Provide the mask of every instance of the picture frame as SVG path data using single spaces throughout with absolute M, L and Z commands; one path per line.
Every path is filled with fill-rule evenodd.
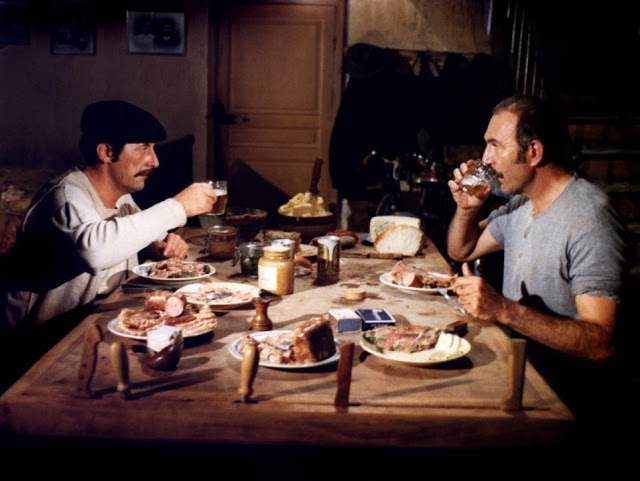
M 52 55 L 96 55 L 96 24 L 95 15 L 92 8 L 91 0 L 52 0 L 52 10 L 50 41 Z
M 28 45 L 30 42 L 30 34 L 26 6 L 24 1 L 0 1 L 0 45 Z
M 184 55 L 186 51 L 186 16 L 184 12 L 155 12 L 127 11 L 127 31 L 128 51 L 132 54 L 175 55 Z

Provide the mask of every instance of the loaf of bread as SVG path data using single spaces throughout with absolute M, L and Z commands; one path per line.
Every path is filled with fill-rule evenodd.
M 419 228 L 408 225 L 398 225 L 382 232 L 376 239 L 374 243 L 374 248 L 378 253 L 401 254 L 404 256 L 415 256 L 421 252 L 425 244 L 425 238 L 423 232 Z
M 336 353 L 336 347 L 332 328 L 328 320 L 320 317 L 312 317 L 293 330 L 292 337 L 292 350 L 297 363 L 308 363 L 317 362 L 328 358 Z
M 418 229 L 421 229 L 421 222 L 419 218 L 404 216 L 386 215 L 388 216 L 376 216 L 370 219 L 369 234 L 370 242 L 374 242 L 381 233 L 395 226 L 404 225 L 412 226 Z

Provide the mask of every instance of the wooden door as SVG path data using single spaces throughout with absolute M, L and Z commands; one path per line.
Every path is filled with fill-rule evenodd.
M 324 160 L 319 189 L 327 205 L 336 199 L 328 171 L 329 140 L 340 98 L 344 10 L 343 0 L 293 0 L 276 2 L 247 3 L 232 5 L 219 14 L 217 21 L 215 76 L 212 94 L 214 107 L 213 128 L 217 143 L 213 175 L 227 177 L 230 185 L 229 204 L 273 210 L 297 193 L 309 191 L 314 162 L 318 156 Z

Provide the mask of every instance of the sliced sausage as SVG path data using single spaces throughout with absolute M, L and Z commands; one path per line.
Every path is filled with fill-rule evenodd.
M 182 295 L 178 295 L 174 293 L 165 291 L 155 291 L 147 294 L 144 305 L 148 309 L 165 311 L 169 316 L 174 317 L 180 316 L 184 311 L 186 303 L 186 298 Z
M 146 295 L 144 305 L 147 309 L 158 310 L 164 311 L 167 298 L 172 294 L 171 292 L 159 291 L 155 291 Z
M 183 314 L 185 306 L 185 302 L 184 299 L 175 295 L 171 295 L 166 299 L 165 308 L 165 312 L 170 316 L 175 318 Z
M 420 278 L 416 273 L 413 272 L 403 273 L 402 280 L 402 284 L 407 287 L 414 287 L 419 288 L 423 286 L 422 282 Z

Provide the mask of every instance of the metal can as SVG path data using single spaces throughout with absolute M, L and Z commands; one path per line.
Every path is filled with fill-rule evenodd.
M 271 244 L 272 245 L 280 245 L 285 246 L 289 248 L 289 257 L 293 259 L 295 255 L 296 241 L 292 239 L 274 239 Z
M 323 285 L 336 283 L 339 279 L 340 255 L 340 238 L 337 236 L 323 236 L 318 238 L 317 271 L 316 284 Z

